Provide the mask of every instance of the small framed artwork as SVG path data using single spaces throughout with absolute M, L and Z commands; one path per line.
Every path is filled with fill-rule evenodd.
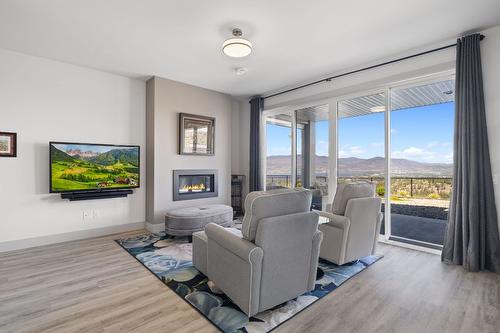
M 186 155 L 214 155 L 215 118 L 198 115 L 179 113 L 179 154 Z
M 0 157 L 16 157 L 17 155 L 17 135 L 16 133 L 6 132 L 0 132 Z

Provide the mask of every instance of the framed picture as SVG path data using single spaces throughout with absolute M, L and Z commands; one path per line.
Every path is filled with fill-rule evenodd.
M 188 155 L 214 155 L 215 118 L 198 115 L 179 113 L 179 154 Z
M 17 135 L 16 133 L 4 132 L 0 132 L 0 157 L 16 157 L 17 155 Z

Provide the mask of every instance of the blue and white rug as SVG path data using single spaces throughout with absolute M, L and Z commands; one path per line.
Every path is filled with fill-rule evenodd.
M 349 264 L 338 266 L 327 261 L 320 259 L 319 266 L 324 272 L 323 278 L 317 280 L 315 289 L 292 300 L 249 318 L 205 276 L 192 266 L 192 244 L 188 243 L 187 239 L 171 238 L 167 237 L 163 234 L 153 234 L 149 233 L 115 241 L 145 266 L 179 296 L 189 303 L 223 332 L 248 333 L 263 333 L 268 332 L 292 317 L 319 299 L 329 294 L 347 280 L 382 258 L 381 254 L 368 256 Z

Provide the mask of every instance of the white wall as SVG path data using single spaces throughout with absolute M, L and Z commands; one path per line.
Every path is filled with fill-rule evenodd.
M 149 145 L 148 150 L 148 162 L 153 164 L 154 174 L 148 174 L 148 182 L 149 186 L 147 198 L 148 204 L 148 223 L 155 224 L 159 226 L 164 224 L 164 217 L 167 210 L 174 208 L 190 206 L 197 204 L 212 204 L 217 203 L 230 204 L 230 185 L 232 140 L 231 133 L 231 114 L 233 106 L 233 101 L 231 97 L 221 93 L 161 78 L 155 77 L 148 81 L 147 86 L 148 105 L 147 128 Z M 202 156 L 178 155 L 178 113 L 188 113 L 216 117 L 215 140 L 215 156 Z M 174 169 L 218 169 L 218 197 L 181 201 L 173 201 L 173 173 Z
M 142 187 L 126 198 L 72 202 L 62 200 L 58 194 L 48 194 L 49 188 L 48 141 L 61 141 L 122 144 L 136 144 L 145 148 L 145 83 L 140 81 L 85 68 L 3 50 L 0 50 L 0 131 L 18 132 L 18 158 L 0 158 L 0 243 L 24 239 L 107 227 L 122 226 L 145 221 L 145 163 L 141 164 Z M 83 210 L 95 210 L 98 217 L 83 221 Z M 145 161 L 145 149 L 142 148 L 141 161 Z
M 482 33 L 487 37 L 481 43 L 481 52 L 483 75 L 483 81 L 485 100 L 486 117 L 487 121 L 490 153 L 492 170 L 494 177 L 495 196 L 497 209 L 499 218 L 499 229 L 500 227 L 500 161 L 500 26 L 486 30 Z

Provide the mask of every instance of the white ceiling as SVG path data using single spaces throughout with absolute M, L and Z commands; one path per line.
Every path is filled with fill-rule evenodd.
M 146 78 L 155 75 L 238 96 L 263 93 L 296 83 L 318 78 L 328 74 L 420 47 L 450 40 L 462 34 L 500 24 L 500 0 L 419 0 L 405 1 L 397 0 L 359 1 L 225 0 L 49 0 L 0 0 L 0 48 L 12 50 L 134 77 Z M 234 26 L 242 27 L 244 35 L 254 44 L 254 52 L 245 59 L 232 59 L 223 55 L 220 47 Z M 233 69 L 240 66 L 248 68 L 248 74 L 236 76 Z

